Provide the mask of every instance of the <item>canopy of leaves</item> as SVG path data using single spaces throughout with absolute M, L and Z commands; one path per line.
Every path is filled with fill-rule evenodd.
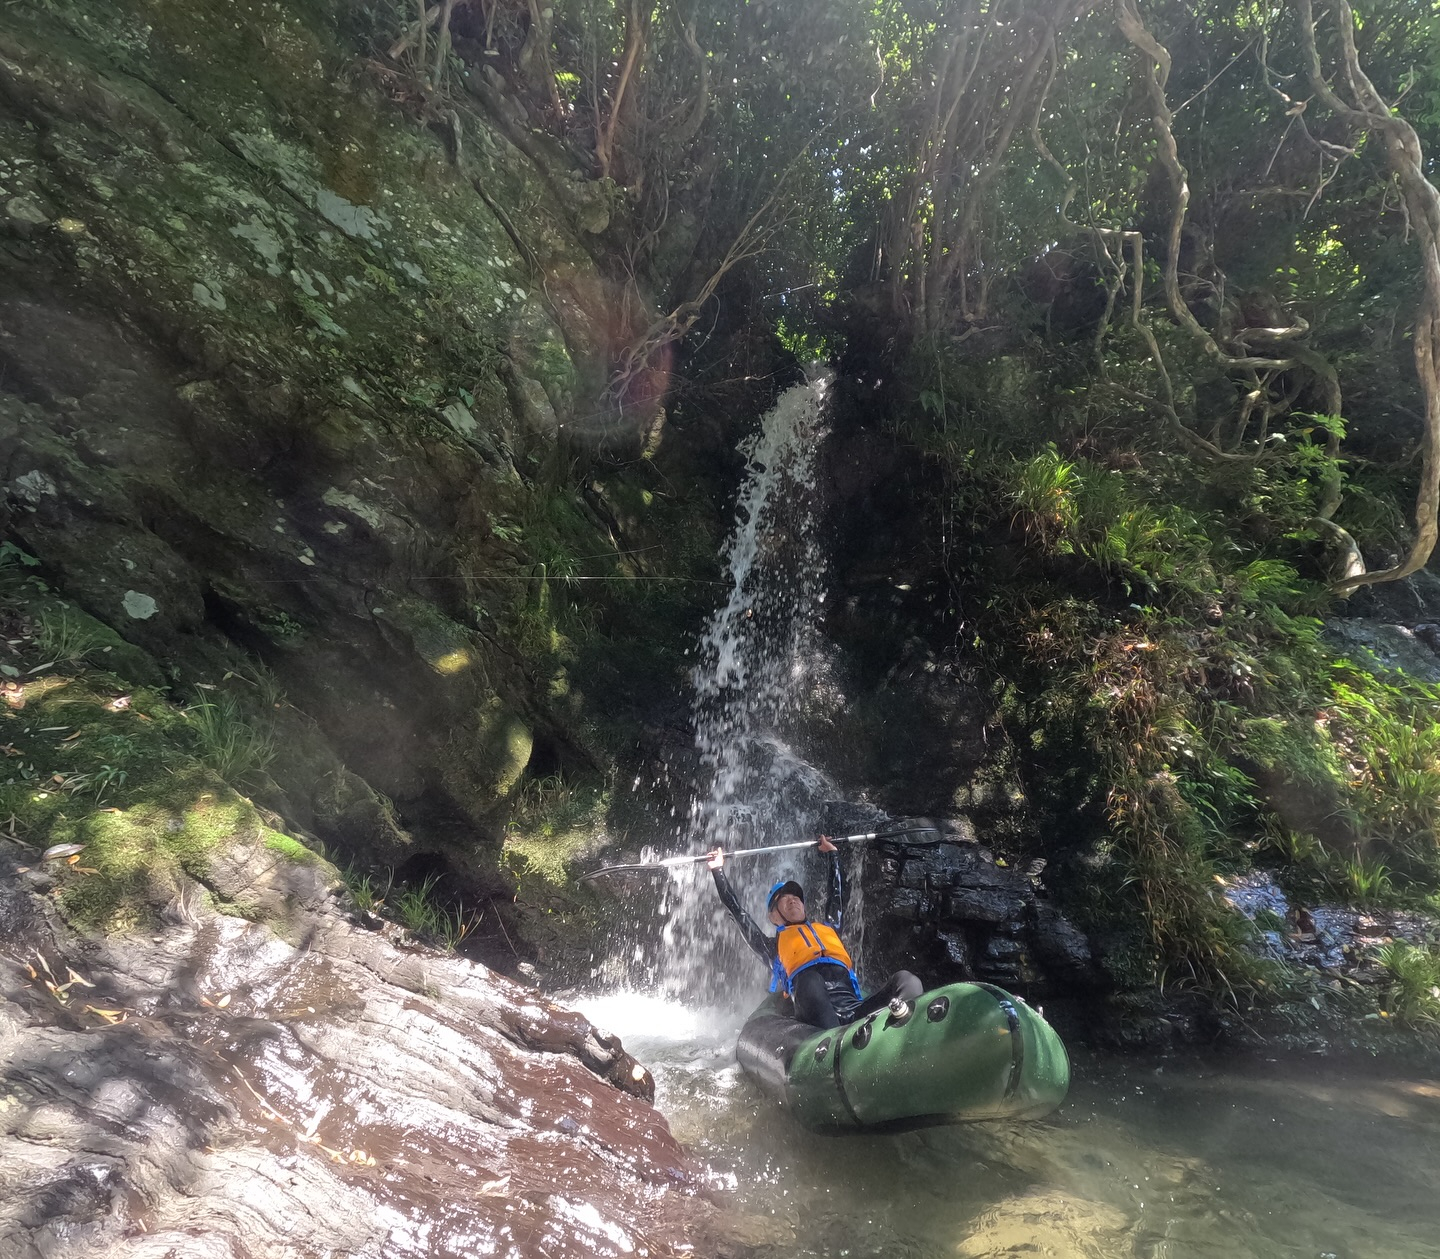
M 1329 597 L 1415 571 L 1434 548 L 1440 480 L 1440 2 L 1430 0 L 1000 0 L 558 0 L 447 0 L 429 12 L 470 72 L 497 83 L 603 187 L 614 209 L 599 260 L 617 268 L 635 335 L 613 365 L 617 404 L 652 358 L 705 322 L 777 332 L 791 347 L 840 351 L 845 369 L 888 382 L 872 417 L 942 470 L 944 519 L 969 518 L 977 537 L 1019 537 L 1027 560 L 998 569 L 948 550 L 933 559 L 940 583 L 993 592 L 975 637 L 1001 676 L 1017 718 L 1094 769 L 1098 805 L 1149 927 L 1160 972 L 1236 979 L 1232 931 L 1214 911 L 1215 864 L 1244 859 L 1237 832 L 1342 883 L 1346 860 L 1372 885 L 1367 843 L 1422 887 L 1438 879 L 1434 695 L 1331 664 L 1314 619 Z M 1350 837 L 1338 854 L 1262 804 L 1260 783 L 1280 767 L 1328 794 Z M 443 60 L 415 56 L 413 21 L 408 56 L 434 92 Z

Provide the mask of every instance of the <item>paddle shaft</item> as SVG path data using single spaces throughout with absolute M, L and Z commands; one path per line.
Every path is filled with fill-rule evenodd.
M 711 851 L 667 858 L 660 861 L 604 867 L 581 877 L 583 881 L 610 873 L 676 868 L 710 860 Z M 843 836 L 829 837 L 831 843 L 850 843 L 889 838 L 932 831 L 934 827 L 927 826 L 910 828 L 894 831 L 872 832 Z M 815 847 L 820 841 L 816 839 L 760 847 L 739 849 L 723 854 L 727 859 Z

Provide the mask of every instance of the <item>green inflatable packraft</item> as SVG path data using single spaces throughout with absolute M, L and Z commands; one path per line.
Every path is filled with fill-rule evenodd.
M 780 998 L 771 997 L 748 1018 L 736 1046 L 740 1067 L 808 1127 L 817 1130 L 901 1130 L 938 1124 L 1000 1119 L 1037 1119 L 1062 1103 L 1069 1084 L 1069 1060 L 1062 1042 L 1043 1017 L 1020 998 L 992 985 L 957 983 L 927 992 L 900 1014 L 885 1010 L 839 1029 L 821 1030 L 782 1015 Z

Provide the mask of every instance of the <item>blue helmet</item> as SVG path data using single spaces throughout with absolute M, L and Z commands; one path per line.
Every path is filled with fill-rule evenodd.
M 804 901 L 804 892 L 802 886 L 796 881 L 792 879 L 783 879 L 774 883 L 770 889 L 766 901 L 766 908 L 767 912 L 773 909 L 775 902 L 781 895 L 792 894 Z

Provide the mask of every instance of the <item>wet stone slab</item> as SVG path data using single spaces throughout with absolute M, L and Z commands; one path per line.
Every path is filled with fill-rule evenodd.
M 355 926 L 311 887 L 296 898 L 315 906 L 287 925 L 288 944 L 266 926 L 188 906 L 157 932 L 121 941 L 79 940 L 39 911 L 20 913 L 13 869 L 0 869 L 0 899 L 7 902 L 0 969 L 0 1254 L 25 1259 L 62 1255 L 282 1256 L 665 1256 L 689 1254 L 695 1225 L 708 1211 L 697 1170 L 645 1098 L 654 1088 L 647 1071 L 587 1020 L 467 960 L 400 948 Z

